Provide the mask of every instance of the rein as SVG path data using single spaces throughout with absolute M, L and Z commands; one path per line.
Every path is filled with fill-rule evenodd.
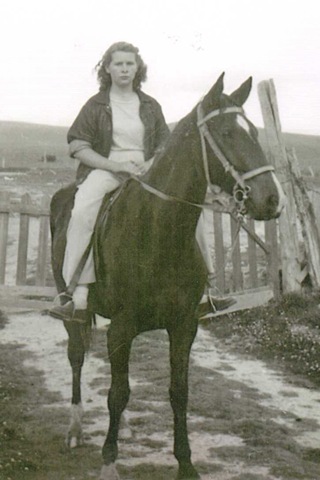
M 155 188 L 144 182 L 138 177 L 131 175 L 133 176 L 129 177 L 135 180 L 147 191 L 155 195 L 161 199 L 167 201 L 177 202 L 185 204 L 196 207 L 201 209 L 206 208 L 215 210 L 212 202 L 218 202 L 224 206 L 223 211 L 229 211 L 229 210 L 224 199 L 222 201 L 222 195 L 214 194 L 216 198 L 210 203 L 205 202 L 201 204 L 193 202 L 171 195 L 165 193 Z

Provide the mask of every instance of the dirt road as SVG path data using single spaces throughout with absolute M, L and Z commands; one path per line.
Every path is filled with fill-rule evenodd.
M 311 457 L 320 445 L 320 392 L 307 388 L 298 387 L 260 361 L 231 353 L 214 338 L 206 329 L 200 327 L 192 352 L 192 363 L 190 371 L 190 438 L 194 463 L 198 466 L 203 480 L 262 480 L 301 479 L 318 480 L 319 456 Z M 155 370 L 160 350 L 166 351 L 166 338 L 162 331 L 142 336 L 137 345 L 138 353 L 133 355 L 133 366 L 130 372 L 132 394 L 126 415 L 131 427 L 132 438 L 120 442 L 119 464 L 124 473 L 123 480 L 167 478 L 148 474 L 148 466 L 152 465 L 156 470 L 168 467 L 176 469 L 176 462 L 172 454 L 172 433 L 170 422 L 163 419 L 171 413 L 166 399 L 168 371 L 159 372 Z M 24 345 L 25 350 L 32 353 L 25 362 L 26 366 L 43 371 L 46 389 L 58 393 L 59 401 L 47 408 L 66 408 L 69 403 L 71 388 L 70 370 L 66 354 L 66 334 L 61 323 L 45 316 L 30 312 L 9 314 L 9 322 L 1 332 L 0 344 Z M 86 443 L 101 448 L 108 423 L 106 400 L 107 387 L 110 383 L 109 369 L 103 356 L 97 353 L 94 340 L 92 351 L 87 358 L 83 372 L 83 402 L 86 413 L 84 425 Z M 147 368 L 137 361 L 139 355 L 150 362 Z M 101 340 L 106 326 L 100 325 L 97 335 Z M 158 396 L 158 379 L 164 396 Z M 155 338 L 158 350 L 151 350 Z M 88 471 L 88 478 L 94 478 L 94 473 Z M 136 473 L 130 477 L 130 470 Z

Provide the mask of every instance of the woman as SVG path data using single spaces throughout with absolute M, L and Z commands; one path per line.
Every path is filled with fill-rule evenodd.
M 67 233 L 67 243 L 63 268 L 63 277 L 68 286 L 90 241 L 99 209 L 105 194 L 114 190 L 120 185 L 124 177 L 130 175 L 141 175 L 147 172 L 152 164 L 155 154 L 160 151 L 169 135 L 169 130 L 167 126 L 159 103 L 153 98 L 141 91 L 141 83 L 146 80 L 147 68 L 139 54 L 138 48 L 126 42 L 119 42 L 112 45 L 105 53 L 96 67 L 100 89 L 99 93 L 90 98 L 78 115 L 68 133 L 68 139 L 70 155 L 80 161 L 77 176 L 79 184 Z M 55 305 L 50 312 L 52 316 L 65 320 L 72 318 L 80 320 L 85 317 L 89 284 L 95 282 L 95 276 L 92 251 L 82 271 L 73 295 L 73 300 L 63 305 Z

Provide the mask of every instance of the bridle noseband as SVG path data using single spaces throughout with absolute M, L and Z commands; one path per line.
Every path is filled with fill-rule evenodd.
M 208 188 L 214 193 L 216 186 L 211 181 L 209 171 L 208 159 L 207 155 L 206 142 L 208 143 L 211 149 L 222 165 L 225 171 L 226 172 L 230 173 L 235 180 L 235 184 L 233 188 L 233 199 L 237 206 L 237 210 L 240 215 L 245 213 L 245 202 L 249 197 L 251 188 L 245 182 L 247 180 L 269 171 L 274 171 L 274 167 L 272 165 L 268 165 L 251 170 L 242 174 L 239 174 L 228 160 L 215 141 L 207 126 L 207 121 L 216 116 L 232 113 L 237 113 L 244 115 L 243 108 L 234 106 L 221 109 L 216 109 L 212 111 L 207 115 L 203 116 L 202 104 L 199 102 L 197 109 L 197 124 L 199 129 L 201 142 L 204 170 Z

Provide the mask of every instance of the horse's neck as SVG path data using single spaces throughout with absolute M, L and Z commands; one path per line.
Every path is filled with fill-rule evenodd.
M 155 163 L 146 178 L 147 183 L 161 192 L 171 197 L 170 201 L 163 200 L 157 203 L 156 207 L 162 218 L 172 225 L 174 224 L 177 228 L 194 230 L 202 209 L 191 205 L 188 203 L 203 204 L 206 192 L 206 184 L 202 168 L 198 165 L 201 160 L 201 150 L 194 147 L 195 142 L 190 141 L 188 142 L 182 138 L 180 143 L 175 142 L 169 142 L 165 151 Z
M 174 133 L 172 134 L 173 138 L 169 140 L 165 150 L 157 160 L 147 176 L 147 182 L 154 187 L 166 194 L 174 196 L 183 200 L 195 203 L 202 203 L 204 199 L 206 191 L 206 183 L 201 163 L 202 159 L 200 144 L 182 133 L 180 136 Z

